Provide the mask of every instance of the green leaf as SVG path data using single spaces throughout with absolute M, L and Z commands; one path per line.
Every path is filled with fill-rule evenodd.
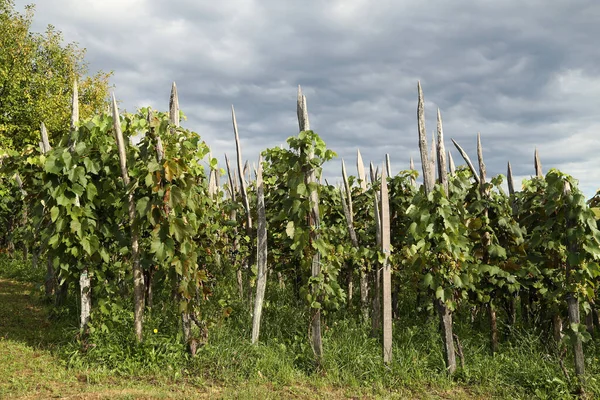
M 93 254 L 92 253 L 92 252 L 89 239 L 87 238 L 89 237 L 83 237 L 80 243 L 85 252 L 89 255 Z
M 86 194 L 87 198 L 89 201 L 93 201 L 96 196 L 97 196 L 98 192 L 96 187 L 92 182 L 88 182 L 87 186 L 86 187 Z
M 159 259 L 164 259 L 165 257 L 165 253 L 164 244 L 160 238 L 161 237 L 153 237 L 151 242 L 151 246 L 150 251 L 156 255 Z
M 289 221 L 287 224 L 286 229 L 286 233 L 288 237 L 292 239 L 294 238 L 295 228 L 294 223 L 293 221 Z
M 136 209 L 137 213 L 139 217 L 143 217 L 147 212 L 148 208 L 148 205 L 150 198 L 147 196 L 137 200 Z
M 464 285 L 463 284 L 460 277 L 458 275 L 454 275 L 453 278 L 454 285 L 459 288 L 460 288 Z
M 488 246 L 488 251 L 491 257 L 499 258 L 502 259 L 506 259 L 506 250 L 502 247 L 498 245 L 494 244 L 490 244 L 492 245 Z
M 298 195 L 303 196 L 308 196 L 308 194 L 306 186 L 304 183 L 299 183 L 296 188 Z
M 55 222 L 59 214 L 59 208 L 55 206 L 54 205 L 51 209 L 50 213 L 51 215 L 51 221 L 54 222 Z
M 431 287 L 432 281 L 433 281 L 433 277 L 431 273 L 427 273 L 424 278 L 423 281 L 423 285 L 426 287 Z
M 80 236 L 80 239 L 83 235 L 81 224 L 79 220 L 77 219 L 72 219 L 70 225 L 71 232 L 76 233 L 79 238 Z
M 435 293 L 436 299 L 440 299 L 441 301 L 445 301 L 444 290 L 441 286 L 438 286 L 437 290 L 436 288 L 436 295 Z

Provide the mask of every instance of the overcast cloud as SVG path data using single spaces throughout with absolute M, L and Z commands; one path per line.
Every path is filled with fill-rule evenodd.
M 50 23 L 62 31 L 67 42 L 74 41 L 86 49 L 91 72 L 101 69 L 114 71 L 115 92 L 123 108 L 132 111 L 142 105 L 167 110 L 171 81 L 177 81 L 181 108 L 189 119 L 183 125 L 199 133 L 217 156 L 235 153 L 230 117 L 230 104 L 235 106 L 245 158 L 256 161 L 261 150 L 281 144 L 298 130 L 295 108 L 297 84 L 301 84 L 307 99 L 311 126 L 345 162 L 353 164 L 359 147 L 366 162 L 382 163 L 387 152 L 391 157 L 393 174 L 407 168 L 412 155 L 420 172 L 416 118 L 416 83 L 420 79 L 424 92 L 428 133 L 435 129 L 435 108 L 441 108 L 445 137 L 457 140 L 474 159 L 477 131 L 481 133 L 488 176 L 506 172 L 506 162 L 510 160 L 517 180 L 533 175 L 533 150 L 538 147 L 544 172 L 554 166 L 580 180 L 580 188 L 590 197 L 599 188 L 600 74 L 600 3 L 596 0 L 488 1 L 484 0 L 380 1 L 353 0 L 327 1 L 226 0 L 220 1 L 171 0 L 37 0 L 34 29 L 41 31 Z M 326 168 L 325 175 L 333 183 L 341 176 L 338 159 Z M 16 0 L 18 10 L 32 1 Z M 451 148 L 455 162 L 461 164 L 458 153 Z

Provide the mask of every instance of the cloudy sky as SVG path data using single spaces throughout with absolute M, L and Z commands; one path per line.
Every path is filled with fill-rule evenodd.
M 115 94 L 128 111 L 143 106 L 167 110 L 171 81 L 177 81 L 181 107 L 188 119 L 184 126 L 201 134 L 218 156 L 235 154 L 229 107 L 235 105 L 245 159 L 256 160 L 261 150 L 281 144 L 298 130 L 295 108 L 298 83 L 307 97 L 311 126 L 345 162 L 354 165 L 358 147 L 366 162 L 382 163 L 386 153 L 390 154 L 393 173 L 407 168 L 412 155 L 420 172 L 416 117 L 417 81 L 421 80 L 425 96 L 426 127 L 430 135 L 435 128 L 435 108 L 441 108 L 446 139 L 455 138 L 475 160 L 476 133 L 481 132 L 488 175 L 506 174 L 506 161 L 511 161 L 516 179 L 533 175 L 533 150 L 538 147 L 544 172 L 554 166 L 580 180 L 580 187 L 590 197 L 600 186 L 600 51 L 596 43 L 600 37 L 600 3 L 596 0 L 483 0 L 377 1 L 355 0 L 326 1 L 228 0 L 37 0 L 34 29 L 41 31 L 50 23 L 63 32 L 65 40 L 86 48 L 91 71 L 114 71 Z M 332 183 L 340 176 L 339 159 L 326 167 L 325 175 Z M 16 0 L 17 10 L 35 0 Z M 459 154 L 452 148 L 455 161 L 462 165 Z

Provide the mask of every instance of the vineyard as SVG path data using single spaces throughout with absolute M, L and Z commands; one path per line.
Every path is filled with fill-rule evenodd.
M 600 370 L 595 344 L 600 336 L 598 296 L 600 268 L 600 232 L 596 214 L 600 193 L 587 202 L 575 179 L 553 168 L 544 175 L 537 151 L 534 160 L 535 175 L 515 188 L 509 162 L 506 176 L 487 176 L 481 139 L 478 135 L 476 165 L 456 141 L 452 141 L 465 166 L 457 167 L 445 143 L 441 114 L 437 111 L 437 135 L 430 143 L 426 132 L 422 89 L 418 84 L 415 143 L 419 145 L 422 171 L 411 168 L 394 174 L 388 154 L 366 167 L 358 151 L 355 176 L 311 127 L 306 97 L 298 90 L 297 112 L 299 131 L 287 139 L 287 147 L 269 148 L 245 161 L 233 107 L 231 136 L 236 148 L 235 158 L 221 166 L 199 134 L 182 127 L 177 91 L 174 83 L 167 113 L 146 108 L 120 115 L 114 96 L 110 112 L 80 121 L 77 83 L 73 87 L 71 128 L 68 134 L 51 144 L 45 125 L 40 126 L 40 146 L 0 150 L 0 246 L 8 257 L 22 257 L 32 271 L 45 271 L 39 291 L 56 314 L 77 326 L 73 353 L 116 368 L 120 361 L 101 349 L 116 335 L 122 335 L 134 356 L 163 337 L 157 348 L 193 360 L 209 350 L 214 337 L 227 325 L 236 327 L 234 340 L 250 347 L 276 343 L 299 369 L 314 374 L 327 374 L 327 355 L 339 350 L 323 339 L 343 325 L 364 333 L 378 348 L 377 362 L 392 376 L 401 376 L 408 363 L 396 364 L 398 341 L 412 328 L 434 334 L 441 357 L 426 367 L 452 379 L 464 379 L 471 362 L 468 335 L 485 335 L 489 355 L 498 358 L 520 335 L 533 335 L 554 366 L 567 393 L 600 395 L 594 373 Z M 343 182 L 334 186 L 321 177 L 325 162 L 339 162 Z M 359 358 L 346 361 L 358 371 L 362 368 Z

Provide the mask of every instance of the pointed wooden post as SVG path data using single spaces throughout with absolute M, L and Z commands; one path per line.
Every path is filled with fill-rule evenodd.
M 438 175 L 440 180 L 440 184 L 443 186 L 446 193 L 448 196 L 448 180 L 447 169 L 446 154 L 444 142 L 442 121 L 441 114 L 438 107 L 437 114 L 437 144 L 438 166 Z
M 52 259 L 48 257 L 47 264 L 47 268 L 44 287 L 46 296 L 50 297 L 55 294 L 55 273 Z M 49 142 L 48 133 L 45 126 L 43 122 L 40 124 L 41 144 L 40 142 L 42 153 L 44 154 L 48 153 L 51 149 Z
M 419 140 L 419 145 L 423 174 L 423 183 L 427 194 L 434 188 L 435 181 L 431 179 L 432 175 L 427 145 L 427 138 L 425 126 L 424 107 L 423 93 L 419 80 L 418 85 L 418 95 L 417 116 Z
M 342 164 L 342 176 L 347 196 L 347 203 L 349 210 L 349 214 L 351 218 L 352 221 L 353 219 L 353 209 L 352 200 L 351 189 L 350 187 L 344 160 L 343 159 L 341 160 Z
M 539 156 L 539 154 L 537 148 L 536 148 L 534 152 L 534 163 L 536 176 L 540 178 L 543 178 L 544 175 L 543 175 L 541 162 Z
M 386 161 L 386 165 L 385 163 L 387 175 L 388 177 L 392 177 L 391 169 L 391 165 L 389 153 L 385 155 Z
M 483 189 L 486 179 L 486 170 L 485 165 L 483 159 L 483 153 L 481 141 L 481 136 L 479 132 L 478 131 L 477 138 L 477 151 L 479 167 L 479 175 L 480 179 L 479 181 L 481 190 L 483 193 L 484 189 Z
M 234 108 L 232 104 L 232 119 L 236 148 L 238 172 L 239 184 L 246 216 L 246 233 L 250 238 L 252 234 L 252 219 L 248 196 L 244 169 L 242 164 L 241 143 L 239 138 L 238 127 Z M 247 270 L 250 262 L 246 257 L 241 268 Z
M 361 192 L 363 193 L 367 191 L 367 180 L 366 176 L 364 163 L 359 149 L 357 149 L 357 171 L 359 182 L 361 188 Z
M 169 107 L 169 119 L 171 123 L 176 127 L 180 127 L 180 111 L 178 97 L 177 87 L 175 82 L 173 82 L 170 96 Z
M 373 303 L 372 324 L 372 336 L 376 337 L 379 333 L 381 326 L 382 313 L 381 294 L 382 296 L 381 289 L 382 283 L 381 270 L 374 264 L 372 273 L 373 277 L 373 291 L 372 289 L 373 295 L 372 299 Z M 380 193 L 373 189 L 374 193 L 374 219 L 376 227 L 376 244 L 377 248 L 381 248 L 382 244 L 381 216 L 379 203 L 380 199 Z M 372 163 L 370 163 L 370 169 L 371 185 L 374 189 L 374 185 L 377 179 L 375 169 Z
M 490 296 L 490 299 L 488 303 L 488 308 L 490 327 L 490 350 L 492 355 L 498 352 L 498 335 L 496 310 L 493 296 Z M 489 197 L 489 191 L 485 188 L 486 178 L 486 170 L 483 158 L 483 152 L 480 132 L 477 135 L 477 151 L 479 167 L 479 174 L 480 180 L 479 184 L 482 197 Z M 484 248 L 483 257 L 483 264 L 490 264 L 490 256 L 487 249 L 491 244 L 491 237 L 489 232 L 485 232 L 482 238 L 482 243 Z M 482 211 L 486 220 L 488 216 L 488 210 L 487 208 Z
M 382 273 L 383 289 L 383 358 L 385 363 L 388 364 L 392 361 L 392 305 L 391 282 L 391 272 L 389 260 L 390 252 L 390 225 L 389 202 L 386 168 L 382 167 L 382 172 L 380 193 L 381 201 L 381 249 L 384 255 L 383 269 Z
M 252 335 L 252 343 L 257 344 L 260 330 L 260 324 L 268 271 L 267 260 L 267 233 L 264 193 L 262 155 L 259 159 L 259 163 L 256 175 L 257 179 L 256 183 L 257 187 L 257 289 L 254 307 Z
M 414 161 L 412 157 L 410 157 L 410 162 L 409 167 L 411 171 L 416 171 L 414 164 Z M 411 177 L 410 179 L 413 187 L 417 187 L 416 179 L 413 177 Z
M 229 182 L 230 190 L 231 201 L 236 204 L 236 194 L 238 186 L 237 179 L 236 181 L 235 171 L 232 171 L 229 159 L 226 153 L 225 158 Z M 236 276 L 238 287 L 239 298 L 243 300 L 243 281 L 242 270 L 239 264 L 236 269 Z M 234 234 L 233 251 L 235 255 L 239 250 L 239 244 L 237 240 L 237 225 L 234 229 Z M 230 221 L 237 221 L 237 213 L 234 207 L 230 212 Z
M 427 141 L 425 129 L 423 97 L 422 91 L 420 83 L 418 83 L 418 94 L 417 117 L 419 132 L 419 143 L 421 158 L 423 169 L 424 188 L 425 194 L 429 194 L 434 189 L 435 181 L 432 176 L 436 175 L 431 170 L 431 160 L 428 159 L 427 145 Z M 456 370 L 456 362 L 452 329 L 452 312 L 443 301 L 436 299 L 435 304 L 439 316 L 442 329 L 442 335 L 445 359 L 447 371 L 451 374 Z
M 511 166 L 510 161 L 507 164 L 507 182 L 509 193 L 509 195 L 513 195 L 515 192 L 513 175 Z
M 453 160 L 453 158 L 450 151 L 448 151 L 448 156 L 449 170 L 451 174 L 455 174 L 456 170 L 455 164 Z
M 576 374 L 580 380 L 580 384 L 583 385 L 583 377 L 585 373 L 585 363 L 581 336 L 578 334 L 573 342 L 574 361 Z M 580 306 L 577 294 L 569 291 L 566 295 L 569 323 L 579 325 L 580 323 Z M 572 270 L 578 266 L 574 265 L 570 257 L 567 257 L 566 270 L 566 283 L 567 287 L 572 286 L 571 278 Z M 565 244 L 569 252 L 574 254 L 578 253 L 577 244 L 570 241 L 568 235 L 565 233 Z M 563 194 L 565 197 L 569 196 L 572 189 L 570 183 L 565 180 L 564 183 Z M 565 232 L 571 230 L 575 224 L 573 220 L 567 219 L 566 223 Z M 537 166 L 540 158 L 536 157 L 536 169 L 541 175 L 541 163 L 538 170 Z M 581 385 L 580 389 L 582 392 L 583 388 Z
M 356 248 L 358 248 L 359 244 L 353 224 L 353 211 L 351 190 L 348 179 L 344 160 L 342 160 L 342 175 L 344 183 L 345 193 L 341 191 L 342 204 L 352 245 Z M 368 305 L 368 287 L 366 271 L 364 270 L 364 266 L 359 266 L 360 270 L 360 286 L 361 308 L 361 312 L 364 320 L 367 321 L 369 316 Z
M 84 329 L 87 325 L 90 319 L 91 301 L 91 285 L 88 267 L 86 264 L 81 272 L 79 281 L 80 285 L 80 329 Z M 73 86 L 71 114 L 71 130 L 77 129 L 77 125 L 79 122 L 79 106 L 77 82 L 75 79 Z M 47 135 L 43 142 L 45 142 L 44 146 L 49 145 Z
M 71 129 L 76 129 L 76 127 L 79 121 L 79 106 L 78 87 L 77 80 L 74 80 L 73 86 L 72 101 L 71 125 Z
M 175 82 L 173 81 L 169 101 L 169 123 L 176 128 L 171 130 L 171 133 L 175 133 L 175 129 L 179 127 L 180 127 L 180 111 L 178 97 L 177 87 Z M 189 313 L 184 310 L 181 314 L 183 336 L 184 342 L 192 355 L 194 355 L 195 350 L 190 346 L 192 342 L 191 339 L 191 331 L 192 321 Z
M 311 341 L 312 347 L 318 362 L 320 365 L 323 353 L 321 327 L 321 314 L 319 309 L 313 309 L 311 320 Z M 319 239 L 319 235 L 315 231 L 319 229 L 320 224 L 319 201 L 318 193 L 316 189 L 311 190 L 309 197 L 311 206 L 310 218 L 311 226 L 311 238 L 314 242 Z M 307 109 L 306 98 L 302 93 L 301 86 L 298 87 L 297 108 L 297 113 L 300 131 L 306 131 L 310 130 L 310 126 Z M 311 277 L 317 277 L 320 273 L 321 269 L 320 264 L 320 253 L 316 250 L 312 257 Z M 316 183 L 316 174 L 314 168 L 307 172 L 306 181 L 307 184 Z M 308 155 L 309 159 L 315 157 L 312 148 Z
M 40 130 L 42 142 L 42 145 L 43 153 L 48 153 L 51 149 L 51 147 L 49 143 L 49 139 L 47 130 L 44 123 L 42 122 L 40 126 Z
M 476 182 L 479 183 L 480 180 L 478 172 L 477 172 L 472 163 L 466 152 L 463 149 L 454 139 L 451 139 L 453 143 L 459 152 L 459 153 L 467 164 Z
M 134 292 L 134 330 L 138 343 L 142 341 L 143 314 L 144 308 L 144 279 L 140 262 L 139 253 L 139 237 L 135 220 L 135 201 L 133 197 L 133 193 L 128 193 L 128 206 L 131 234 Z M 118 147 L 121 172 L 126 192 L 129 192 L 128 187 L 130 183 L 126 162 L 126 152 L 125 145 L 121 129 L 119 113 L 117 106 L 116 99 L 113 92 L 112 102 L 113 128 Z
M 430 158 L 429 156 L 430 167 L 431 179 L 434 185 L 437 181 L 436 180 L 436 163 L 437 159 L 435 137 L 435 132 L 432 132 L 431 148 Z

